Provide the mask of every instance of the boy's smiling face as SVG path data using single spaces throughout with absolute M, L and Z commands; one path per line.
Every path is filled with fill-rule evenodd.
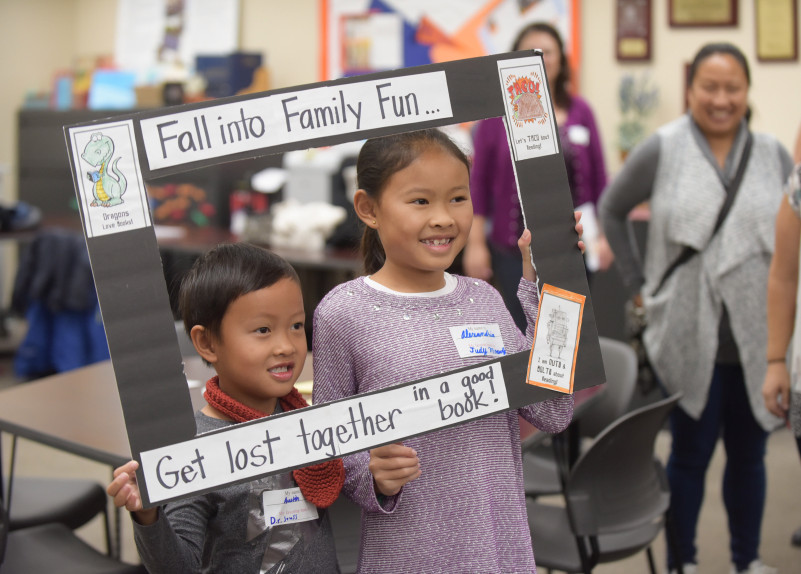
M 222 320 L 219 337 L 211 337 L 208 360 L 213 365 L 219 377 L 220 388 L 231 397 L 248 406 L 271 415 L 279 398 L 288 394 L 301 373 L 307 354 L 304 305 L 300 286 L 293 279 L 285 278 L 268 287 L 243 295 L 230 304 Z

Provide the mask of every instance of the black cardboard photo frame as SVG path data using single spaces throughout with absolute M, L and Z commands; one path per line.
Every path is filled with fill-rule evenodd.
M 198 436 L 144 184 L 162 177 L 223 162 L 347 142 L 400 132 L 504 116 L 526 225 L 533 233 L 532 249 L 540 282 L 586 296 L 575 370 L 575 391 L 603 383 L 605 378 L 583 258 L 577 246 L 570 189 L 540 52 L 526 51 L 423 66 L 126 115 L 64 128 L 75 187 L 133 458 L 140 462 L 138 479 L 146 507 L 327 460 L 558 396 L 559 392 L 526 384 L 529 351 L 494 358 L 435 377 L 241 424 Z M 422 388 L 428 389 L 428 401 L 418 400 Z

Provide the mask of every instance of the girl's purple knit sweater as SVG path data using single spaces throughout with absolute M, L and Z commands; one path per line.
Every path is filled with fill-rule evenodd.
M 379 503 L 368 468 L 369 452 L 345 456 L 346 478 L 344 493 L 363 508 L 360 573 L 531 573 L 536 571 L 527 521 L 522 472 L 518 413 L 541 430 L 554 433 L 565 429 L 572 418 L 573 398 L 568 395 L 514 411 L 509 411 L 404 441 L 418 452 L 422 470 L 421 477 L 405 485 L 400 494 Z M 359 278 L 335 287 L 314 311 L 314 400 L 316 404 L 419 379 L 486 361 L 484 357 L 460 358 L 448 327 L 497 323 L 508 353 L 530 349 L 538 306 L 537 285 L 522 279 L 518 292 L 529 321 L 526 338 L 517 329 L 498 292 L 484 281 L 459 276 L 453 292 L 437 297 L 410 297 L 378 291 Z

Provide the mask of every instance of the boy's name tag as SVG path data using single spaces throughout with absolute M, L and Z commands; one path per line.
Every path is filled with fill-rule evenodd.
M 492 324 L 478 324 L 458 326 L 449 328 L 459 354 L 462 358 L 479 356 L 486 357 L 494 357 L 505 356 L 507 352 L 504 346 L 499 326 L 496 322 Z
M 305 499 L 299 487 L 280 490 L 265 491 L 262 495 L 265 523 L 271 526 L 283 524 L 304 522 L 318 518 L 318 512 L 316 507 Z

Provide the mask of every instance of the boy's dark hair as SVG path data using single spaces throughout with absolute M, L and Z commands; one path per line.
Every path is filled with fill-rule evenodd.
M 230 304 L 241 296 L 273 285 L 282 279 L 289 278 L 299 284 L 299 279 L 295 270 L 286 260 L 266 249 L 247 243 L 220 244 L 199 257 L 181 283 L 179 298 L 179 310 L 188 335 L 194 325 L 202 325 L 215 337 L 219 337 L 223 318 Z
M 524 39 L 528 34 L 537 32 L 547 34 L 555 40 L 559 49 L 560 71 L 556 77 L 548 83 L 553 93 L 553 98 L 556 104 L 560 107 L 566 109 L 570 107 L 572 100 L 569 90 L 570 78 L 570 69 L 564 47 L 563 39 L 557 29 L 553 26 L 544 22 L 534 22 L 521 29 L 514 42 L 512 48 L 513 51 L 518 51 Z
M 470 162 L 464 152 L 441 130 L 434 128 L 368 139 L 361 149 L 357 161 L 357 183 L 359 188 L 364 190 L 370 197 L 377 200 L 392 175 L 406 168 L 425 151 L 433 147 L 438 147 L 447 152 L 465 165 L 469 174 Z M 377 231 L 369 227 L 365 227 L 362 238 L 361 247 L 365 274 L 371 274 L 376 272 L 384 265 L 385 253 Z

